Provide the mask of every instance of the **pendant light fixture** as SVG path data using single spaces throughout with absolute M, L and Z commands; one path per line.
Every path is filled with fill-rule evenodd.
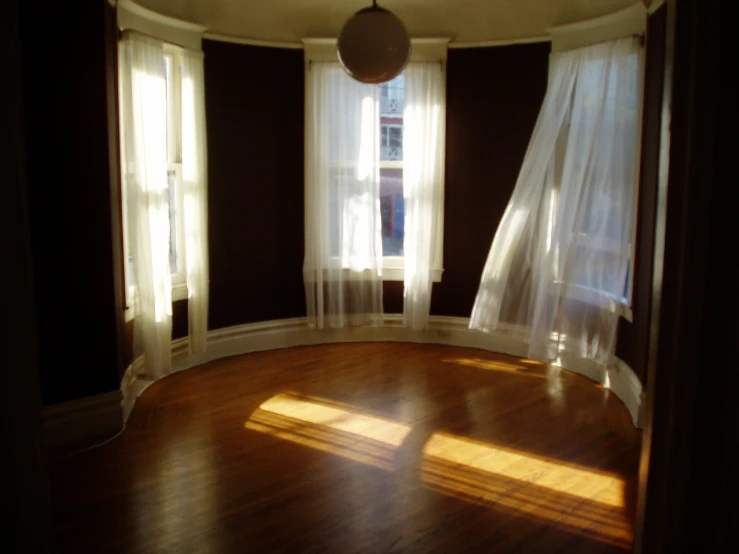
M 410 38 L 403 22 L 388 10 L 377 6 L 377 1 L 373 0 L 373 5 L 357 12 L 344 24 L 337 43 L 338 55 L 340 62 L 348 74 L 356 80 L 364 83 L 377 84 L 389 81 L 401 73 L 410 59 L 411 49 Z

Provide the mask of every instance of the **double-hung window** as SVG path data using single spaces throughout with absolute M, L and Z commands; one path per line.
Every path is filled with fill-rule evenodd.
M 122 225 L 126 306 L 126 319 L 133 319 L 134 344 L 143 349 L 146 371 L 156 377 L 166 374 L 171 367 L 170 350 L 173 300 L 188 299 L 188 344 L 191 353 L 200 353 L 206 350 L 209 295 L 207 220 L 207 164 L 206 147 L 204 62 L 199 28 L 170 27 L 159 18 L 156 26 L 163 38 L 150 36 L 151 27 L 146 15 L 130 9 L 129 3 L 120 3 L 117 22 L 123 30 L 118 47 Z M 174 46 L 168 39 L 183 46 Z
M 435 41 L 420 60 L 411 59 L 402 74 L 382 85 L 362 84 L 348 76 L 336 59 L 336 45 L 316 39 L 316 43 L 306 40 L 306 249 L 304 272 L 309 320 L 319 328 L 328 322 L 339 327 L 353 321 L 359 324 L 378 320 L 377 315 L 382 313 L 382 280 L 404 281 L 404 323 L 415 330 L 427 326 L 432 282 L 440 280 L 442 268 L 445 112 L 445 75 L 446 41 Z
M 165 142 L 161 149 L 162 156 L 166 156 L 166 175 L 168 227 L 168 254 L 172 300 L 187 299 L 184 200 L 184 192 L 182 168 L 182 49 L 171 44 L 163 44 L 161 59 L 163 69 L 164 82 Z M 136 209 L 134 196 L 129 189 L 133 181 L 127 177 L 124 166 L 124 176 L 122 180 L 123 240 L 125 267 L 126 313 L 129 318 L 134 314 L 132 309 L 136 292 L 136 284 L 132 243 L 135 239 L 131 221 L 132 212 Z M 128 79 L 121 75 L 121 81 L 124 82 Z M 146 94 L 142 88 L 141 94 Z

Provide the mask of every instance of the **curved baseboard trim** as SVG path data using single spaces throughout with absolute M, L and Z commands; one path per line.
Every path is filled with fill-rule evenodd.
M 123 426 L 123 420 L 121 390 L 113 391 L 45 407 L 43 411 L 45 445 L 50 449 L 66 446 L 102 437 L 120 431 Z
M 502 335 L 486 333 L 470 329 L 468 318 L 440 316 L 431 316 L 428 331 L 414 331 L 404 328 L 402 314 L 385 314 L 383 326 L 354 328 L 317 330 L 308 327 L 306 318 L 296 318 L 253 323 L 209 331 L 207 352 L 200 355 L 189 355 L 187 337 L 172 342 L 172 374 L 223 358 L 254 352 L 320 344 L 359 342 L 400 342 L 427 343 L 476 348 L 519 357 L 527 357 L 528 344 Z M 641 414 L 644 395 L 640 381 L 628 365 L 618 359 L 612 367 L 606 368 L 588 360 L 563 358 L 559 365 L 565 369 L 583 375 L 609 389 L 621 400 L 629 412 L 636 427 L 641 427 Z M 137 376 L 140 360 L 136 360 L 127 370 L 122 381 L 124 419 L 128 417 L 136 399 L 153 381 Z

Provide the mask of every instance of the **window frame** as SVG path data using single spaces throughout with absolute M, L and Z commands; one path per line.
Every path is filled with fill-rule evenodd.
M 169 57 L 172 69 L 171 80 L 167 77 L 167 139 L 167 181 L 171 172 L 175 175 L 174 195 L 175 203 L 175 251 L 177 272 L 171 274 L 171 297 L 173 302 L 188 299 L 186 262 L 184 208 L 184 195 L 182 173 L 181 83 L 182 48 L 165 42 L 162 54 L 164 64 Z M 121 179 L 122 230 L 125 308 L 124 313 L 125 321 L 131 321 L 134 316 L 134 307 L 136 296 L 136 290 L 130 270 L 131 259 L 128 218 L 128 203 L 126 187 L 126 179 Z
M 413 47 L 410 62 L 433 62 L 441 64 L 441 72 L 446 73 L 446 66 L 448 47 L 451 37 L 439 37 L 435 38 L 415 38 L 411 40 Z M 327 62 L 333 64 L 337 63 L 336 51 L 337 45 L 337 39 L 322 38 L 302 38 L 302 44 L 304 53 L 305 71 L 310 71 L 312 62 Z M 383 256 L 382 271 L 381 277 L 383 281 L 405 281 L 404 257 L 398 256 Z M 443 272 L 443 250 L 444 204 L 442 198 L 439 228 L 437 232 L 441 235 L 434 253 L 434 266 L 431 270 L 432 282 L 440 282 Z M 387 161 L 380 160 L 379 169 L 403 169 L 403 162 L 399 160 Z M 392 118 L 397 114 L 383 113 L 381 93 L 378 89 L 377 99 L 379 119 L 386 117 Z M 306 95 L 308 92 L 308 79 L 306 79 Z M 381 90 L 382 84 L 376 86 Z M 403 117 L 401 112 L 396 115 Z M 380 122 L 378 120 L 378 134 Z M 380 144 L 378 136 L 378 149 Z
M 397 89 L 400 87 L 391 87 L 389 82 L 378 85 L 378 101 L 381 107 L 378 111 L 380 120 L 379 128 L 380 134 L 380 148 L 383 148 L 383 127 L 388 128 L 388 144 L 390 128 L 398 128 L 401 132 L 401 153 L 403 153 L 405 136 L 404 124 L 404 113 L 390 114 L 382 112 L 381 105 L 383 87 L 388 90 L 387 98 L 391 97 L 389 88 Z M 383 256 L 382 261 L 382 281 L 405 281 L 405 256 Z M 434 254 L 434 260 L 438 260 L 439 265 L 431 270 L 432 282 L 441 282 L 443 271 L 443 241 L 439 241 L 438 250 Z M 388 169 L 404 169 L 404 160 L 379 160 L 379 170 Z M 382 118 L 391 119 L 400 119 L 403 123 L 382 123 Z M 403 106 L 405 103 L 405 96 L 403 92 Z M 403 78 L 403 88 L 405 85 L 405 78 Z M 382 158 L 382 149 L 379 156 Z M 406 199 L 404 187 L 404 200 Z

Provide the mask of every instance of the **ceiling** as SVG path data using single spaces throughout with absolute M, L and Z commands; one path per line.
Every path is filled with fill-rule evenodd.
M 379 5 L 396 13 L 404 22 L 412 37 L 451 37 L 454 42 L 507 41 L 531 39 L 545 35 L 548 27 L 557 24 L 570 23 L 608 14 L 633 4 L 636 0 L 380 0 Z M 297 42 L 304 37 L 336 37 L 347 18 L 356 11 L 371 4 L 371 0 L 135 0 L 139 5 L 163 14 L 206 26 L 209 33 L 255 40 L 286 42 Z

